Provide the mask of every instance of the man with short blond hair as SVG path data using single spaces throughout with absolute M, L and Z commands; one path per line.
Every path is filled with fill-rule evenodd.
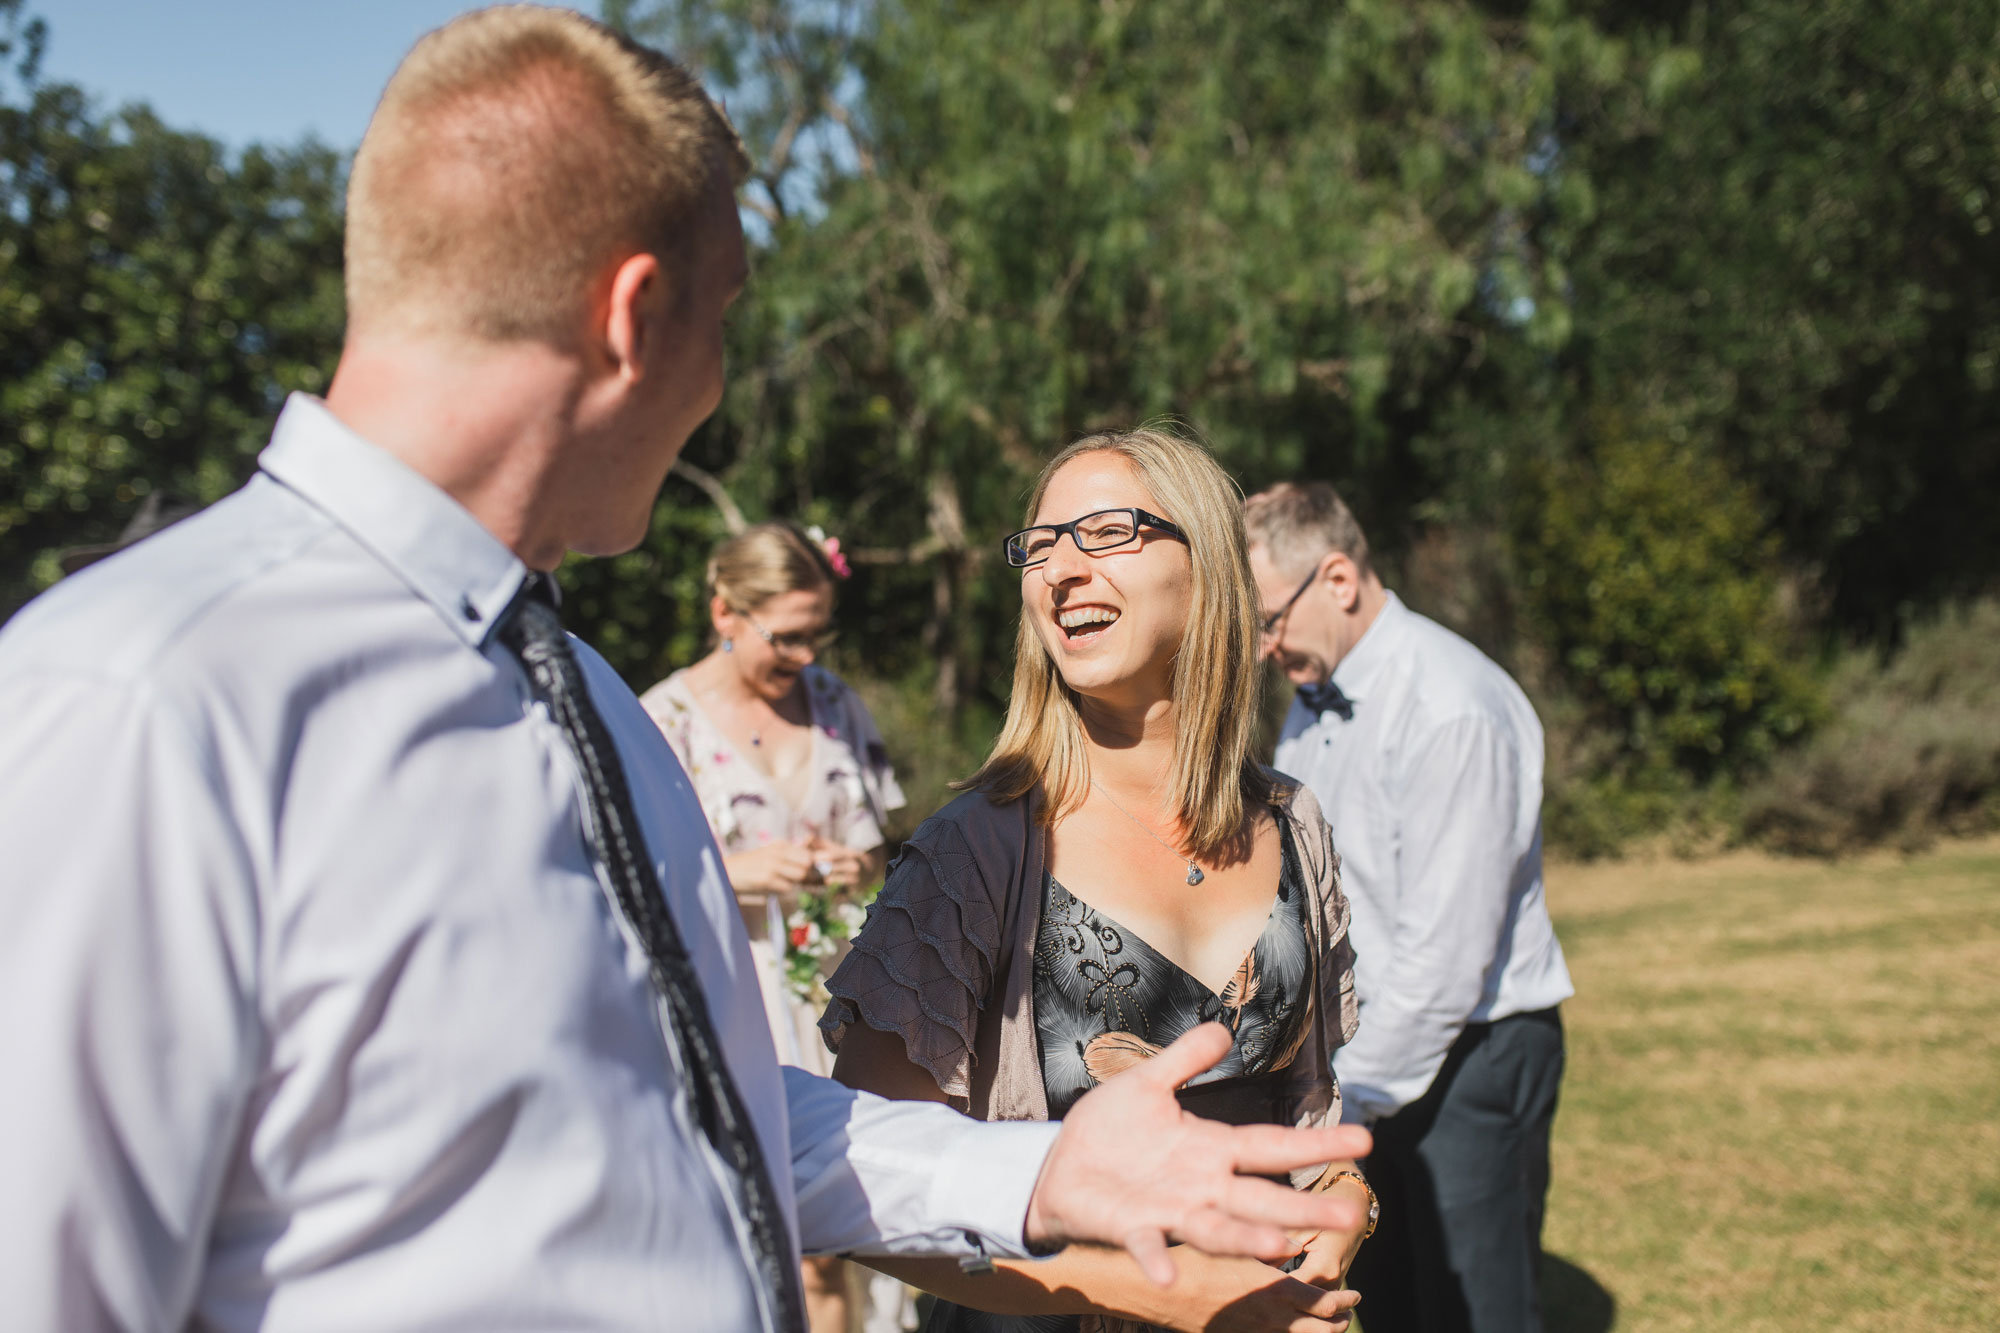
M 564 335 L 576 321 L 606 252 L 622 247 L 655 250 L 687 265 L 698 215 L 722 182 L 741 183 L 749 163 L 733 130 L 685 67 L 606 28 L 567 21 L 537 5 L 484 10 L 476 24 L 452 24 L 416 44 L 385 89 L 353 167 L 348 186 L 345 241 L 348 312 L 352 326 L 369 335 L 408 331 L 455 332 L 495 340 Z
M 1533 1333 L 1542 1326 L 1536 1286 L 1551 1127 L 1564 1058 L 1558 1005 L 1574 992 L 1544 902 L 1541 869 L 1542 730 L 1526 697 L 1505 672 L 1462 638 L 1406 607 L 1378 578 L 1362 528 L 1331 485 L 1282 483 L 1244 503 L 1252 570 L 1265 613 L 1265 650 L 1299 689 L 1276 748 L 1275 765 L 1313 790 L 1331 824 L 1351 907 L 1360 1030 L 1333 1058 L 1346 1109 L 1373 1122 L 1377 1146 L 1364 1168 L 1379 1197 L 1380 1224 L 1349 1272 L 1370 1333 Z
M 733 134 L 683 70 L 569 11 L 519 7 L 470 14 L 424 39 L 393 80 L 356 159 L 349 334 L 326 401 L 294 396 L 242 491 L 39 597 L 0 633 L 0 839 L 9 863 L 0 898 L 0 1281 L 10 1330 L 799 1330 L 799 1250 L 1015 1256 L 1075 1239 L 1126 1245 L 1159 1280 L 1172 1278 L 1167 1238 L 1267 1258 L 1288 1252 L 1284 1230 L 1355 1226 L 1351 1204 L 1249 1179 L 1366 1149 L 1358 1133 L 1221 1126 L 1181 1114 L 1172 1090 L 1227 1052 L 1228 1033 L 1212 1024 L 1082 1101 L 1062 1125 L 980 1125 L 936 1105 L 886 1102 L 777 1065 L 742 924 L 699 804 L 655 726 L 603 660 L 561 632 L 549 572 L 569 553 L 623 552 L 641 541 L 668 466 L 723 392 L 722 317 L 747 276 L 732 187 L 742 162 Z M 1324 1328 L 1345 1299 L 1272 1274 L 1302 1291 L 1300 1327 Z

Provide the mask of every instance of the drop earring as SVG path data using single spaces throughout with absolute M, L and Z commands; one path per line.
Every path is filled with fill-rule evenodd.
M 733 653 L 733 639 L 724 638 L 722 645 L 722 651 L 726 653 Z

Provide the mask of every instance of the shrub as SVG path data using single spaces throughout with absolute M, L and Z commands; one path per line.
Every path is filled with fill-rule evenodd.
M 1777 849 L 1828 855 L 1886 841 L 1912 850 L 1942 833 L 1970 832 L 2000 826 L 2000 601 L 1987 599 L 1908 627 L 1901 649 L 1889 656 L 1870 649 L 1849 650 L 1833 665 L 1828 686 L 1834 716 L 1807 744 L 1783 756 L 1745 794 L 1742 825 L 1747 836 Z
M 1597 758 L 1598 774 L 1639 792 L 1669 794 L 1762 764 L 1785 741 L 1803 733 L 1820 708 L 1813 682 L 1787 651 L 1778 612 L 1775 541 L 1764 531 L 1754 499 L 1708 451 L 1655 436 L 1601 429 L 1592 448 L 1535 471 L 1514 543 L 1523 618 L 1531 636 L 1550 653 L 1554 678 L 1582 711 L 1581 728 L 1608 731 L 1616 743 Z
M 1637 770 L 1628 762 L 1624 737 L 1593 721 L 1589 710 L 1571 695 L 1531 686 L 1530 694 L 1545 731 L 1544 838 L 1550 853 L 1582 860 L 1619 856 L 1636 844 L 1679 856 L 1698 855 L 1727 844 L 1734 832 L 1734 782 L 1728 774 L 1702 781 L 1679 769 L 1656 766 Z

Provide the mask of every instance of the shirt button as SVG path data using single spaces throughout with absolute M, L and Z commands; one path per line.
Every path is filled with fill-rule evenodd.
M 460 611 L 468 621 L 477 622 L 481 619 L 481 614 L 468 593 L 461 596 Z

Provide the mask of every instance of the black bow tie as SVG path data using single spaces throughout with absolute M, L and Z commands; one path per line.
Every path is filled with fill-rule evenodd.
M 1301 703 L 1316 715 L 1323 715 L 1328 712 L 1336 713 L 1343 721 L 1352 721 L 1353 702 L 1330 679 L 1320 684 L 1299 686 L 1296 692 Z

